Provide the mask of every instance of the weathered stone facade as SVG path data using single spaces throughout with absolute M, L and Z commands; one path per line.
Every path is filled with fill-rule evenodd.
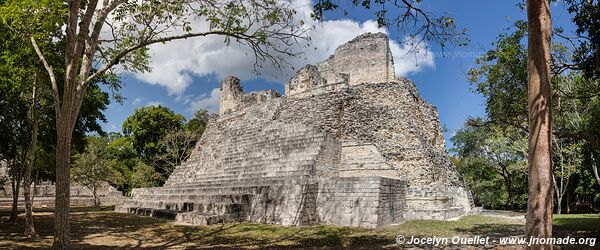
M 467 213 L 471 208 L 470 199 L 447 155 L 436 109 L 421 98 L 412 82 L 394 77 L 392 58 L 386 34 L 379 33 L 362 35 L 339 47 L 330 58 L 316 65 L 308 65 L 297 72 L 288 83 L 284 97 L 273 91 L 243 93 L 239 80 L 233 77 L 225 78 L 221 84 L 221 116 L 211 121 L 188 161 L 176 168 L 163 187 L 134 190 L 134 198 L 118 208 L 119 211 L 165 217 L 197 224 L 207 224 L 242 220 L 289 225 L 302 225 L 320 223 L 346 226 L 379 227 L 404 220 L 421 218 L 446 219 Z

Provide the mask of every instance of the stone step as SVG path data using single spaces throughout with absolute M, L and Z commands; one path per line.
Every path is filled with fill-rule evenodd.
M 244 201 L 247 203 L 221 203 L 206 201 L 193 202 L 191 201 L 184 202 L 164 201 L 140 200 L 128 200 L 122 206 L 126 208 L 133 208 L 137 207 L 164 210 L 170 210 L 178 212 L 195 212 L 207 214 L 215 214 L 240 213 L 248 209 L 249 201 Z
M 171 185 L 166 185 L 163 187 L 157 187 L 160 188 L 171 188 L 169 187 L 182 188 L 188 187 L 195 188 L 205 187 L 216 188 L 239 187 L 260 187 L 268 185 L 275 185 L 282 184 L 286 181 L 280 177 L 265 177 L 257 181 L 261 182 L 257 185 L 256 181 L 240 182 L 233 183 L 221 181 L 212 180 L 200 181 L 187 182 L 183 183 L 178 183 Z
M 403 212 L 403 218 L 411 220 L 417 219 L 438 220 L 445 220 L 458 217 L 464 214 L 464 209 L 460 207 L 451 207 L 449 208 L 425 209 L 408 209 Z
M 283 183 L 267 182 L 258 184 L 254 183 L 246 185 L 240 185 L 236 183 L 232 183 L 229 185 L 201 184 L 193 183 L 177 185 L 178 186 L 168 186 L 151 188 L 141 189 L 134 189 L 133 196 L 144 194 L 179 194 L 183 193 L 186 194 L 209 195 L 241 195 L 254 193 L 257 190 L 283 185 Z
M 283 162 L 296 161 L 309 160 L 318 155 L 320 151 L 320 144 L 314 146 L 310 146 L 311 150 L 300 152 L 288 151 L 284 153 L 281 149 L 269 150 L 265 150 L 258 154 L 254 154 L 243 153 L 249 151 L 249 149 L 243 150 L 239 152 L 205 152 L 205 155 L 211 157 L 203 157 L 196 159 L 190 159 L 181 165 L 183 166 L 192 165 L 196 163 L 215 165 L 221 165 L 233 163 L 245 162 L 257 164 L 279 163 Z M 265 156 L 264 152 L 269 152 L 269 154 Z M 252 147 L 254 150 L 256 147 Z M 263 146 L 261 149 L 265 149 Z
M 140 215 L 153 217 L 171 220 L 175 220 L 178 214 L 182 213 L 179 211 L 164 209 L 143 208 L 139 207 L 121 207 L 117 209 L 120 212 L 125 212 Z
M 210 225 L 222 223 L 233 223 L 245 221 L 245 214 L 241 213 L 236 213 L 217 215 L 209 215 L 201 213 L 193 212 L 188 212 L 184 213 L 177 213 L 175 220 L 181 222 L 188 223 L 194 225 Z
M 298 149 L 297 153 L 312 153 L 309 151 L 304 151 L 304 148 L 309 148 L 318 147 L 324 140 L 320 137 L 315 139 L 311 139 L 295 142 L 269 142 L 246 144 L 237 144 L 237 142 L 222 142 L 227 143 L 236 144 L 238 145 L 219 148 L 220 147 L 204 150 L 203 154 L 199 155 L 194 158 L 190 158 L 190 160 L 199 160 L 209 155 L 214 154 L 234 156 L 240 154 L 250 157 L 264 157 L 266 156 L 256 154 L 262 154 L 262 152 L 282 153 L 285 155 L 292 153 L 297 149 Z M 249 151 L 257 148 L 261 148 L 261 151 Z M 271 159 L 278 159 L 277 154 L 272 156 Z
M 309 138 L 318 138 L 323 134 L 317 130 L 296 130 L 289 128 L 284 127 L 275 129 L 267 130 L 262 129 L 259 127 L 254 128 L 245 128 L 240 130 L 232 131 L 227 131 L 225 135 L 226 140 L 230 142 L 257 141 L 255 139 L 263 138 L 272 140 L 285 139 L 285 141 L 301 140 Z
M 146 200 L 152 200 L 175 201 L 183 201 L 206 200 L 215 200 L 210 198 L 209 196 L 214 196 L 216 195 L 221 196 L 225 196 L 217 193 L 213 194 L 205 194 L 207 193 L 201 194 L 169 194 L 157 193 L 153 193 L 151 194 L 140 194 L 136 195 L 135 199 Z M 214 201 L 217 202 L 221 202 L 219 201 Z M 232 197 L 232 201 L 234 200 Z
M 196 181 L 234 181 L 255 180 L 260 181 L 261 178 L 268 177 L 279 177 L 296 176 L 300 176 L 310 174 L 313 169 L 306 167 L 297 167 L 297 170 L 279 171 L 273 170 L 272 172 L 268 172 L 251 174 L 251 176 L 240 177 L 240 172 L 211 171 L 207 173 L 201 170 L 200 170 L 195 174 L 192 175 Z
M 243 156 L 239 156 L 217 160 L 218 161 L 204 163 L 198 166 L 201 167 L 219 167 L 219 169 L 238 169 L 242 168 L 247 169 L 247 168 L 272 167 L 278 168 L 293 164 L 300 165 L 314 165 L 316 159 L 319 154 L 312 154 L 299 157 L 293 157 L 287 160 L 271 159 L 267 159 L 259 157 L 249 157 L 245 159 Z
M 269 184 L 276 184 L 283 183 L 284 178 L 280 177 L 264 177 L 257 180 L 256 179 L 248 180 L 246 181 L 242 180 L 236 183 L 231 183 L 227 181 L 219 180 L 212 180 L 192 181 L 177 183 L 171 183 L 174 185 L 165 185 L 170 182 L 168 179 L 164 186 L 192 187 L 201 186 L 215 186 L 219 187 L 228 186 L 241 186 L 239 187 L 248 186 L 261 186 Z M 255 185 L 258 181 L 260 185 Z
M 166 184 L 173 185 L 184 182 L 183 179 L 191 179 L 195 182 L 199 183 L 208 182 L 228 182 L 232 181 L 239 182 L 252 181 L 256 183 L 268 178 L 281 178 L 293 176 L 297 177 L 301 177 L 313 174 L 314 172 L 314 164 L 310 164 L 303 166 L 288 166 L 287 169 L 280 170 L 264 167 L 270 171 L 266 172 L 253 173 L 252 169 L 248 170 L 249 169 L 240 168 L 240 170 L 224 170 L 207 172 L 200 169 L 196 169 L 190 172 L 192 174 L 175 175 L 169 178 Z

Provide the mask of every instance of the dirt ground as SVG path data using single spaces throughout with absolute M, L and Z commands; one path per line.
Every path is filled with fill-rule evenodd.
M 512 246 L 501 246 L 493 244 L 483 245 L 446 245 L 442 246 L 397 244 L 396 239 L 400 234 L 408 239 L 413 236 L 418 237 L 489 236 L 493 239 L 510 236 L 523 236 L 524 222 L 522 215 L 513 213 L 507 215 L 499 213 L 477 216 L 468 216 L 452 221 L 410 221 L 381 229 L 367 229 L 327 226 L 286 227 L 274 225 L 251 223 L 228 224 L 207 226 L 193 226 L 177 224 L 166 220 L 112 212 L 109 208 L 75 208 L 72 212 L 72 241 L 76 249 L 198 249 L 212 248 L 225 249 L 318 249 L 346 248 L 351 249 L 461 249 L 467 248 L 476 249 L 506 249 L 523 248 Z M 51 210 L 46 209 L 36 212 L 34 218 L 39 240 L 26 239 L 22 236 L 24 219 L 22 214 L 16 225 L 4 222 L 0 224 L 0 249 L 43 249 L 50 248 L 52 244 L 53 222 L 53 214 Z M 600 215 L 569 215 L 555 217 L 555 237 L 600 237 Z M 573 246 L 557 246 L 561 249 L 598 249 L 598 246 L 591 247 Z M 0 210 L 0 220 L 5 221 L 10 213 L 6 210 Z

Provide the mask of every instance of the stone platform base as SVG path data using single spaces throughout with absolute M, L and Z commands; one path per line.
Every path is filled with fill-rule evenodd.
M 256 183 L 246 186 L 229 186 L 224 183 L 211 183 L 209 187 L 200 183 L 156 188 L 136 189 L 132 199 L 117 207 L 115 211 L 163 218 L 198 225 L 208 225 L 218 223 L 247 221 L 278 224 L 289 226 L 319 224 L 375 228 L 398 222 L 402 219 L 402 212 L 400 208 L 404 207 L 404 193 L 405 181 L 381 177 L 339 177 L 337 178 L 325 178 L 311 181 L 303 180 L 280 180 L 278 184 L 273 181 L 268 187 Z
M 55 185 L 49 182 L 43 182 L 32 187 L 33 203 L 35 208 L 46 207 L 54 207 L 55 203 Z M 126 198 L 122 194 L 122 193 L 108 183 L 104 183 L 97 189 L 97 194 L 101 205 L 106 205 L 108 206 L 122 204 Z M 70 205 L 74 207 L 90 206 L 94 206 L 93 194 L 91 190 L 83 186 L 73 185 L 70 191 Z M 13 200 L 10 186 L 5 186 L 3 191 L 0 192 L 0 207 L 12 207 Z M 23 188 L 20 188 L 18 196 L 19 194 L 18 206 L 23 208 L 24 204 Z

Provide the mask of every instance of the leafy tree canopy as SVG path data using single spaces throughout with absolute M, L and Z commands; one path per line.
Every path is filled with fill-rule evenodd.
M 159 142 L 169 131 L 173 131 L 182 128 L 185 119 L 182 115 L 176 114 L 168 108 L 160 105 L 156 106 L 149 106 L 136 109 L 133 114 L 126 119 L 122 126 L 124 135 L 131 136 L 133 142 L 133 146 L 140 155 L 149 160 L 159 152 L 157 146 Z

